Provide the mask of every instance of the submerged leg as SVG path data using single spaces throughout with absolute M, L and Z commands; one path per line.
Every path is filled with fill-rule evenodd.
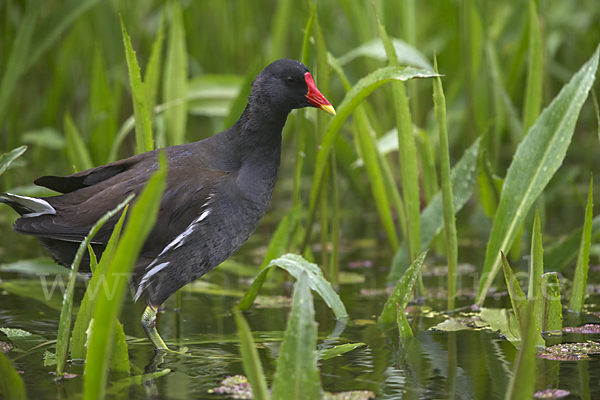
M 156 328 L 156 319 L 157 309 L 152 305 L 148 305 L 144 312 L 141 322 L 143 328 L 147 336 L 151 342 L 154 346 L 156 350 L 169 350 L 167 346 L 162 339 L 159 334 Z

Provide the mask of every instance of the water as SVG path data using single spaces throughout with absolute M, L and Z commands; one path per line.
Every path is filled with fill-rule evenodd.
M 417 339 L 408 345 L 397 338 L 397 330 L 382 331 L 375 322 L 387 298 L 384 289 L 390 256 L 383 245 L 374 240 L 351 243 L 344 251 L 342 269 L 353 274 L 343 277 L 348 282 L 340 287 L 340 295 L 352 319 L 346 327 L 337 323 L 323 301 L 315 295 L 316 318 L 319 328 L 319 348 L 327 348 L 338 344 L 362 342 L 364 346 L 340 356 L 319 362 L 323 387 L 328 392 L 371 390 L 379 399 L 504 399 L 517 349 L 496 333 L 485 330 L 471 330 L 448 333 L 428 330 L 446 319 L 443 288 L 444 276 L 426 275 L 427 301 L 409 306 L 409 320 Z M 190 351 L 185 355 L 166 355 L 161 360 L 157 358 L 139 323 L 144 306 L 127 300 L 120 317 L 129 340 L 129 352 L 133 375 L 170 368 L 170 373 L 143 385 L 113 386 L 108 392 L 108 398 L 216 399 L 224 396 L 208 393 L 227 376 L 243 374 L 235 325 L 230 312 L 248 286 L 248 278 L 233 273 L 236 267 L 223 266 L 202 279 L 210 285 L 198 282 L 181 290 L 181 309 L 175 310 L 175 296 L 165 302 L 165 310 L 159 314 L 158 329 L 171 347 L 187 346 Z M 83 363 L 70 362 L 66 370 L 73 378 L 56 381 L 52 373 L 56 367 L 43 365 L 45 351 L 54 352 L 62 297 L 59 287 L 46 301 L 38 272 L 47 270 L 46 283 L 54 282 L 56 268 L 47 261 L 30 264 L 30 274 L 0 271 L 0 327 L 20 328 L 34 335 L 15 343 L 17 348 L 7 353 L 16 369 L 21 372 L 31 399 L 58 399 L 78 397 L 83 389 Z M 289 309 L 292 281 L 282 281 L 282 272 L 262 289 L 261 295 L 273 296 L 270 307 L 254 306 L 246 316 L 258 344 L 260 356 L 268 381 L 273 377 Z M 538 388 L 553 387 L 569 390 L 571 399 L 600 399 L 600 358 L 593 355 L 588 361 L 566 362 L 538 359 Z M 461 278 L 463 295 L 456 304 L 470 316 L 468 308 L 473 303 L 474 275 L 471 266 Z M 255 237 L 235 260 L 248 263 L 260 260 L 261 237 Z M 15 248 L 33 250 L 34 255 L 4 254 L 3 261 L 9 258 L 28 258 L 42 253 L 29 238 L 22 239 L 3 233 L 19 243 Z M 565 314 L 565 327 L 600 322 L 599 318 L 590 314 L 579 316 Z M 487 307 L 511 307 L 506 295 L 495 295 L 485 302 Z M 569 334 L 557 339 L 569 342 L 600 339 L 600 335 L 583 335 Z M 82 278 L 77 284 L 76 303 L 83 297 L 85 283 Z M 586 304 L 598 304 L 598 295 L 586 299 Z M 111 376 L 113 383 L 122 377 Z M 7 341 L 0 332 L 0 341 Z

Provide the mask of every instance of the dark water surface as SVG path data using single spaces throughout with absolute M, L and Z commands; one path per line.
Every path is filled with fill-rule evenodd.
M 315 295 L 316 318 L 319 325 L 319 348 L 324 349 L 340 344 L 362 342 L 364 346 L 340 356 L 319 362 L 323 386 L 326 391 L 368 390 L 374 392 L 378 399 L 504 399 L 517 349 L 497 333 L 486 330 L 469 330 L 448 333 L 429 329 L 446 319 L 443 286 L 445 276 L 426 275 L 427 301 L 409 306 L 409 321 L 417 339 L 408 347 L 398 340 L 397 330 L 382 331 L 375 323 L 387 297 L 384 289 L 390 256 L 378 241 L 362 241 L 348 244 L 344 250 L 342 268 L 345 273 L 340 295 L 351 317 L 348 326 L 337 323 L 323 301 Z M 243 373 L 231 310 L 248 287 L 253 277 L 237 274 L 237 265 L 229 264 L 221 267 L 181 291 L 181 309 L 175 310 L 175 296 L 168 300 L 158 322 L 159 331 L 170 347 L 185 346 L 190 349 L 187 355 L 166 355 L 161 359 L 157 358 L 139 323 L 144 306 L 127 299 L 120 318 L 129 341 L 129 352 L 133 375 L 168 368 L 173 372 L 141 385 L 108 388 L 108 398 L 217 399 L 225 396 L 208 392 L 228 376 Z M 19 328 L 34 335 L 13 343 L 15 347 L 7 354 L 25 381 L 29 399 L 78 398 L 83 390 L 83 363 L 76 361 L 69 363 L 66 371 L 75 377 L 56 382 L 52 372 L 56 369 L 46 352 L 54 353 L 57 333 L 62 295 L 59 286 L 49 295 L 53 283 L 61 270 L 44 258 L 27 264 L 4 266 L 0 271 L 0 328 Z M 246 316 L 258 345 L 260 357 L 268 379 L 272 380 L 287 318 L 293 282 L 278 271 L 260 293 L 264 296 Z M 568 390 L 572 399 L 600 399 L 600 356 L 591 356 L 590 360 L 563 362 L 538 359 L 538 389 L 557 388 Z M 475 273 L 467 273 L 461 277 L 463 297 L 457 303 L 469 317 Z M 260 238 L 253 238 L 236 260 L 249 264 L 261 260 Z M 2 240 L 15 240 L 14 248 L 30 248 L 33 255 L 44 254 L 30 238 L 16 239 L 7 226 L 2 226 Z M 565 327 L 600 322 L 600 318 L 592 314 L 577 316 L 565 313 Z M 511 308 L 507 295 L 499 294 L 486 301 L 486 307 Z M 568 334 L 554 341 L 574 342 L 600 339 L 600 335 Z M 83 296 L 86 281 L 82 277 L 77 286 L 76 305 Z M 598 304 L 599 297 L 595 294 L 586 300 L 586 304 Z M 4 246 L 1 262 L 12 259 Z M 10 342 L 1 332 L 0 341 Z M 124 377 L 111 376 L 112 382 Z M 41 280 L 46 282 L 45 292 Z M 433 264 L 433 256 L 427 262 Z

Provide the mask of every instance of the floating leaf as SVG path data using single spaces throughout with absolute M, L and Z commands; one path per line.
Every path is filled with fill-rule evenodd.
M 341 355 L 356 349 L 361 348 L 368 346 L 364 343 L 349 343 L 347 344 L 339 345 L 331 347 L 332 348 L 322 349 L 318 350 L 317 355 L 318 360 L 325 360 L 336 357 L 341 356 Z

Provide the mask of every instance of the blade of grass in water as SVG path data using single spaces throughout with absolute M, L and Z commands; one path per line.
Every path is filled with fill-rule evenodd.
M 321 269 L 315 264 L 309 262 L 299 255 L 291 254 L 287 254 L 270 262 L 267 268 L 263 269 L 255 279 L 248 291 L 235 308 L 236 310 L 247 311 L 252 304 L 261 288 L 264 281 L 270 268 L 277 266 L 285 270 L 297 280 L 303 271 L 307 271 L 310 281 L 310 287 L 318 293 L 332 310 L 338 320 L 345 320 L 348 316 L 346 309 L 339 296 L 333 289 L 330 284 L 324 277 Z
M 234 318 L 240 342 L 240 351 L 244 370 L 252 389 L 253 398 L 259 400 L 270 399 L 270 396 L 259 355 L 252 337 L 250 328 L 241 311 L 234 311 Z
M 24 382 L 19 373 L 14 368 L 6 355 L 0 352 L 0 394 L 4 394 L 4 398 L 12 400 L 25 400 L 27 399 Z
M 67 352 L 69 345 L 69 337 L 71 329 L 72 311 L 73 296 L 75 288 L 75 284 L 80 263 L 85 251 L 95 235 L 104 224 L 114 215 L 123 209 L 134 196 L 130 196 L 125 201 L 121 203 L 114 209 L 108 212 L 94 224 L 87 236 L 80 244 L 71 266 L 71 270 L 66 291 L 64 296 L 59 323 L 59 328 L 57 338 L 56 361 L 57 359 L 57 377 L 63 377 L 66 363 Z
M 526 308 L 528 310 L 524 315 L 524 321 L 522 331 L 522 339 L 520 348 L 515 360 L 511 378 L 508 389 L 505 395 L 505 400 L 528 400 L 533 398 L 536 380 L 536 341 L 538 337 L 537 324 L 534 314 L 534 301 L 530 300 Z
M 86 170 L 94 167 L 93 163 L 87 148 L 77 128 L 70 115 L 67 113 L 64 118 L 64 125 L 67 148 L 67 153 L 70 164 L 78 171 Z
M 585 299 L 585 294 L 587 286 L 587 280 L 589 265 L 589 258 L 591 239 L 593 208 L 593 177 L 590 181 L 587 204 L 585 212 L 585 220 L 580 245 L 573 284 L 569 305 L 569 309 L 577 312 L 581 312 Z
M 165 112 L 168 136 L 168 145 L 174 145 L 183 144 L 185 140 L 185 136 L 187 119 L 187 82 L 188 74 L 186 41 L 181 6 L 179 2 L 175 1 L 170 2 L 172 12 L 170 22 L 163 90 L 163 97 L 164 103 L 172 105 Z
M 130 38 L 121 18 L 121 26 L 124 45 L 129 74 L 129 78 L 133 101 L 134 110 L 136 141 L 136 153 L 138 154 L 153 150 L 154 144 L 152 130 L 152 121 L 150 115 L 150 111 L 148 107 L 146 93 L 141 78 L 140 68 L 138 64 L 135 52 L 133 49 Z
M 416 144 L 414 139 L 412 122 L 408 99 L 404 82 L 397 81 L 392 83 L 393 94 L 398 130 L 399 152 L 403 198 L 408 222 L 407 227 L 407 238 L 409 249 L 409 256 L 411 263 L 420 252 L 421 246 L 420 194 Z M 399 64 L 395 49 L 379 17 L 375 4 L 373 3 L 379 29 L 379 33 L 382 39 L 390 65 L 397 68 Z
M 541 226 L 539 214 L 539 211 L 536 207 L 536 211 L 532 233 L 531 245 L 530 264 L 529 279 L 528 292 L 527 296 L 528 300 L 534 300 L 538 299 L 538 295 L 537 291 L 538 287 L 538 283 L 543 273 L 543 252 L 542 241 Z
M 304 270 L 300 275 L 294 290 L 292 307 L 280 352 L 273 384 L 272 394 L 274 400 L 281 399 L 315 399 L 322 398 L 322 392 L 320 374 L 317 365 L 317 325 L 314 319 L 315 315 L 308 273 Z
M 127 214 L 127 206 L 113 229 L 111 236 L 101 258 L 99 266 L 93 272 L 92 278 L 89 280 L 86 291 L 80 305 L 76 320 L 74 324 L 70 349 L 72 359 L 81 359 L 85 358 L 86 349 L 85 344 L 87 340 L 87 331 L 99 298 L 98 294 L 102 287 L 105 290 L 110 290 L 106 285 L 106 275 L 108 268 L 114 257 L 116 247 L 120 238 L 121 231 Z M 127 199 L 127 202 L 131 201 L 133 195 Z
M 446 107 L 444 94 L 441 80 L 438 76 L 434 81 L 433 92 L 436 118 L 437 118 L 439 128 L 440 160 L 440 173 L 442 188 L 442 195 L 444 214 L 444 220 L 448 269 L 448 278 L 447 282 L 448 288 L 448 310 L 453 310 L 455 306 L 458 248 L 455 215 L 454 198 L 452 186 L 447 127 L 446 120 Z M 438 73 L 437 66 L 437 59 L 434 58 L 435 72 Z
M 561 331 L 563 318 L 560 289 L 560 283 L 556 272 L 550 272 L 542 275 L 539 280 L 537 293 L 539 294 L 535 306 L 536 319 L 542 332 L 554 331 Z
M 128 282 L 124 277 L 130 274 L 142 246 L 147 236 L 154 225 L 165 185 L 167 172 L 167 164 L 165 155 L 161 152 L 159 156 L 159 167 L 156 173 L 152 175 L 136 203 L 132 208 L 127 227 L 117 248 L 114 258 L 109 267 L 107 275 L 107 285 L 112 291 L 111 295 L 102 291 L 95 310 L 92 325 L 85 368 L 84 387 L 84 399 L 103 399 L 106 388 L 108 362 L 113 344 L 116 321 L 121 308 Z
M 398 282 L 392 294 L 388 299 L 379 317 L 379 323 L 392 323 L 397 322 L 396 305 L 398 305 L 403 310 L 406 308 L 414 285 L 420 275 L 421 269 L 428 251 L 425 251 L 415 260 Z
M 596 73 L 600 48 L 598 48 L 592 57 L 561 91 L 548 107 L 543 112 L 519 146 L 507 173 L 500 202 L 486 251 L 486 256 L 479 287 L 476 303 L 482 305 L 501 265 L 500 252 L 509 249 L 521 226 L 532 204 L 543 190 L 562 163 L 574 131 L 576 121 L 583 103 L 587 97 Z
M 513 310 L 519 324 L 521 335 L 524 335 L 526 331 L 527 316 L 530 311 L 528 308 L 530 303 L 531 307 L 535 307 L 535 301 L 528 302 L 525 295 L 504 254 L 502 252 L 502 261 L 504 274 Z M 535 337 L 534 342 L 538 345 L 543 347 L 545 343 L 541 335 L 539 327 L 536 320 L 534 319 L 529 322 L 535 325 L 534 331 Z

